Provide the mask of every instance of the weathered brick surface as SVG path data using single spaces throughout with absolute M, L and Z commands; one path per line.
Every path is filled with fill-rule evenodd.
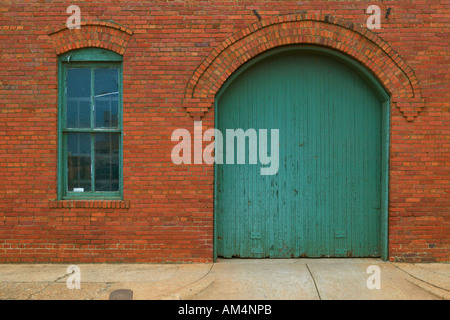
M 375 1 L 132 1 L 79 1 L 83 23 L 80 30 L 65 29 L 67 1 L 3 1 L 0 6 L 0 262 L 200 262 L 212 260 L 213 240 L 213 166 L 203 165 L 175 166 L 171 161 L 171 132 L 177 128 L 193 129 L 193 119 L 202 119 L 205 128 L 214 127 L 214 95 L 230 74 L 251 58 L 276 46 L 300 43 L 327 46 L 348 54 L 371 70 L 392 96 L 391 117 L 389 238 L 390 260 L 425 261 L 449 261 L 450 237 L 450 110 L 449 26 L 450 1 L 425 0 Z M 124 129 L 124 201 L 56 201 L 57 183 L 57 55 L 70 50 L 89 46 L 105 48 L 124 55 L 123 125 Z M 365 12 L 369 4 L 379 5 L 383 14 L 381 30 L 368 31 L 364 26 L 368 16 Z M 389 6 L 393 9 L 388 19 L 383 16 Z M 253 13 L 254 8 L 263 19 L 258 20 Z

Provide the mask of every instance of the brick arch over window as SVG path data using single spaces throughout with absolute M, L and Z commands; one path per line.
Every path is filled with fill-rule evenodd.
M 195 118 L 201 118 L 213 105 L 215 95 L 227 79 L 241 66 L 259 54 L 276 47 L 297 44 L 304 44 L 324 46 L 345 53 L 369 69 L 391 95 L 391 105 L 396 106 L 408 121 L 413 121 L 418 115 L 424 104 L 419 86 L 418 80 L 412 70 L 389 45 L 369 30 L 351 22 L 328 15 L 309 13 L 275 17 L 259 21 L 238 32 L 215 48 L 194 73 L 187 85 L 183 105 L 188 113 Z
M 81 24 L 80 29 L 69 29 L 64 25 L 49 32 L 50 37 L 57 55 L 64 53 L 71 50 L 90 47 L 94 47 L 106 49 L 117 53 L 123 55 L 133 32 L 131 29 L 120 25 L 110 21 L 82 21 Z

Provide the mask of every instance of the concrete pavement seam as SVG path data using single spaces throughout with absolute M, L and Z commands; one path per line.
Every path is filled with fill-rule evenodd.
M 426 283 L 416 279 L 412 277 L 409 277 L 409 279 L 404 278 L 407 281 L 411 284 L 424 291 L 442 300 L 449 300 L 449 299 L 446 294 L 447 293 L 444 293 L 438 292 L 442 290 L 435 288 L 430 288 Z
M 105 287 L 99 290 L 95 297 L 91 299 L 93 300 L 97 300 L 103 293 L 104 292 L 105 292 L 112 287 L 112 285 L 116 282 L 105 282 Z
M 442 274 L 438 272 L 436 272 L 433 270 L 426 269 L 421 265 L 416 265 L 416 266 L 425 271 L 428 272 L 442 276 Z
M 178 289 L 174 290 L 167 294 L 159 298 L 162 300 L 170 300 L 174 298 L 177 298 L 177 300 L 182 300 L 181 294 L 176 294 L 182 292 L 187 288 L 191 286 L 196 283 L 200 282 L 203 279 L 209 275 L 215 263 L 212 263 L 209 269 L 206 274 L 205 274 L 198 279 L 194 281 L 189 284 L 182 287 Z M 200 292 L 196 292 L 195 295 L 199 293 Z
M 446 291 L 450 293 L 450 291 L 446 289 L 433 284 L 419 278 L 415 276 L 398 266 L 393 263 L 394 266 L 400 270 L 404 272 L 413 278 L 427 284 L 436 288 L 442 290 Z
M 54 280 L 55 281 L 48 282 L 48 284 L 40 290 L 34 293 L 31 293 L 27 299 L 25 300 L 29 300 L 33 298 L 32 297 L 44 291 L 53 284 L 54 284 L 68 276 L 72 274 L 66 274 L 64 275 L 59 277 Z
M 316 282 L 312 274 L 312 273 L 307 264 L 305 264 L 307 269 L 308 270 L 310 275 L 312 279 L 317 293 L 320 301 L 321 299 L 322 301 L 320 293 L 317 286 Z
M 207 276 L 208 276 L 212 269 L 214 265 L 214 263 L 212 263 L 207 273 L 198 279 L 194 281 L 186 286 L 185 287 L 189 286 L 201 280 Z
M 433 284 L 419 278 L 411 274 L 397 265 L 393 264 L 393 265 L 401 271 L 408 275 L 409 279 L 405 278 L 407 281 L 425 291 L 441 299 L 448 300 L 450 300 L 450 291 L 446 289 Z

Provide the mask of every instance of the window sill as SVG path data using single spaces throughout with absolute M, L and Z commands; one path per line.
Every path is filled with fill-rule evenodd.
M 118 200 L 54 200 L 49 202 L 49 207 L 52 208 L 94 208 L 115 209 L 126 209 L 130 208 L 130 201 Z

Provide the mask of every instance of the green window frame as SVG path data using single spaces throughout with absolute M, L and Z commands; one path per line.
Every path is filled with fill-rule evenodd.
M 123 147 L 122 104 L 123 97 L 122 56 L 111 51 L 97 48 L 88 48 L 68 52 L 60 56 L 58 60 L 59 79 L 58 145 L 58 200 L 123 200 Z

